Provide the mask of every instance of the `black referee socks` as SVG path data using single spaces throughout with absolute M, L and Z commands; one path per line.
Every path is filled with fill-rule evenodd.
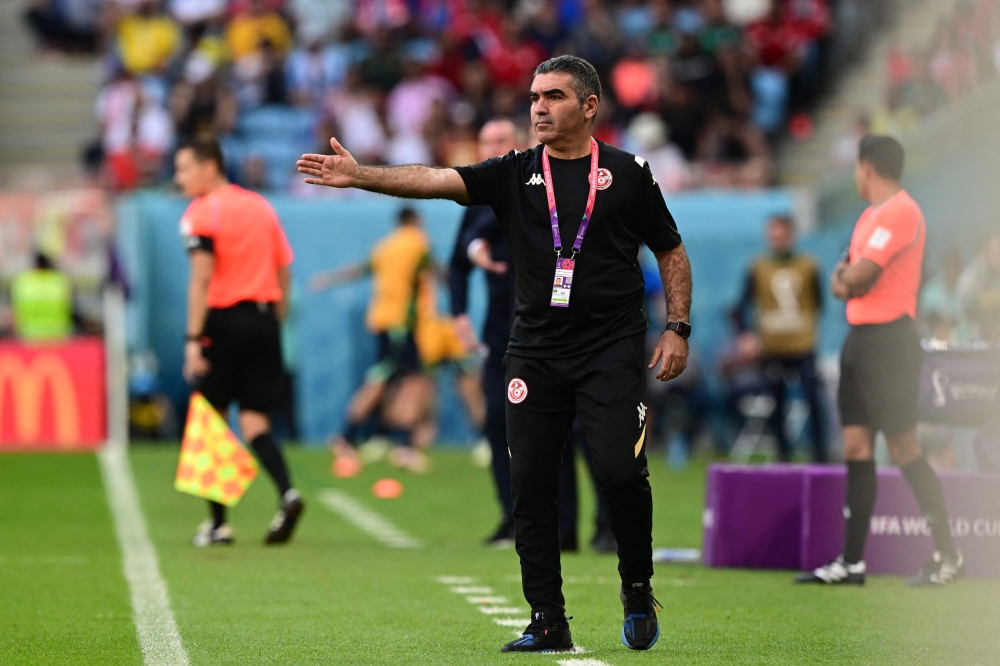
M 928 463 L 925 457 L 922 455 L 909 464 L 900 468 L 912 490 L 925 516 L 931 530 L 936 550 L 948 557 L 954 557 L 956 553 L 951 534 L 943 493 L 939 479 Z
M 258 436 L 249 443 L 256 453 L 260 461 L 273 479 L 278 488 L 279 494 L 282 495 L 291 488 L 288 470 L 283 456 L 270 433 L 268 432 Z
M 874 459 L 865 461 L 847 461 L 847 487 L 845 512 L 846 524 L 843 557 L 846 564 L 855 564 L 863 560 L 866 539 L 877 495 L 877 475 Z

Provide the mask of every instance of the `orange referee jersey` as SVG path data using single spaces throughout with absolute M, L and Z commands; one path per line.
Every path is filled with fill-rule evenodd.
M 846 314 L 849 325 L 886 323 L 907 316 L 915 319 L 926 233 L 924 218 L 918 205 L 905 190 L 901 190 L 879 206 L 867 208 L 858 219 L 852 236 L 849 253 L 850 264 L 854 265 L 862 258 L 867 258 L 880 266 L 882 271 L 874 285 L 865 295 L 848 300 Z
M 283 297 L 277 278 L 277 269 L 291 265 L 293 254 L 276 213 L 263 196 L 229 183 L 192 201 L 181 220 L 181 232 L 186 238 L 208 240 L 200 246 L 210 248 L 215 257 L 215 268 L 208 288 L 207 305 L 212 308 L 227 308 L 242 301 L 277 302 Z M 199 247 L 197 243 L 188 247 Z

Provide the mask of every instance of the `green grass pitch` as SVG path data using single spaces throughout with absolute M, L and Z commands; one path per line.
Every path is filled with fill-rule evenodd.
M 290 449 L 294 478 L 309 504 L 298 534 L 290 546 L 265 548 L 260 542 L 274 509 L 275 493 L 264 475 L 230 515 L 238 539 L 234 547 L 199 550 L 188 545 L 194 528 L 206 514 L 203 502 L 172 490 L 177 448 L 139 446 L 130 455 L 144 511 L 182 639 L 192 664 L 535 664 L 553 666 L 566 659 L 595 659 L 613 666 L 632 664 L 1000 664 L 1000 581 L 965 580 L 947 589 L 909 590 L 896 578 L 873 578 L 865 588 L 794 587 L 789 572 L 714 570 L 692 565 L 657 565 L 653 589 L 663 605 L 661 640 L 650 653 L 631 653 L 619 643 L 621 617 L 614 558 L 587 552 L 563 557 L 565 592 L 575 641 L 586 649 L 585 655 L 500 655 L 499 646 L 513 637 L 516 628 L 499 626 L 436 578 L 443 576 L 468 577 L 522 608 L 516 554 L 480 545 L 497 518 L 488 472 L 472 466 L 466 453 L 436 451 L 433 473 L 425 478 L 397 474 L 380 462 L 352 480 L 333 480 L 325 451 Z M 88 455 L 13 455 L 0 457 L 0 664 L 142 664 L 117 545 L 96 459 Z M 655 504 L 654 542 L 657 546 L 700 547 L 704 461 L 677 474 L 654 458 L 651 467 Z M 337 488 L 424 543 L 422 549 L 392 550 L 329 510 L 318 499 L 325 488 Z M 368 492 L 373 481 L 387 475 L 401 479 L 407 490 L 400 500 L 377 500 Z M 593 511 L 591 493 L 583 488 L 582 538 L 590 538 Z

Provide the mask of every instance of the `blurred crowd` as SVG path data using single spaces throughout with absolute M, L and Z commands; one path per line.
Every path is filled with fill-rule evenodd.
M 874 119 L 877 124 L 906 129 L 923 116 L 961 97 L 982 84 L 995 79 L 1000 71 L 1000 4 L 995 0 L 961 0 L 953 5 L 953 9 L 941 17 L 930 42 L 909 50 L 895 44 L 888 52 L 885 65 L 887 84 L 885 106 L 879 113 L 881 117 Z
M 177 142 L 193 135 L 233 133 L 242 114 L 273 105 L 303 109 L 309 114 L 317 142 L 334 134 L 364 162 L 393 164 L 416 162 L 445 166 L 475 162 L 474 134 L 485 119 L 501 114 L 528 123 L 527 89 L 536 64 L 553 55 L 572 52 L 591 61 L 602 76 L 605 92 L 595 134 L 606 141 L 645 155 L 663 187 L 672 190 L 702 186 L 763 186 L 775 179 L 770 143 L 787 128 L 789 115 L 807 110 L 829 71 L 828 53 L 836 17 L 858 15 L 856 0 L 36 0 L 26 17 L 46 47 L 100 52 L 106 56 L 107 79 L 96 106 L 102 137 L 89 156 L 116 190 L 160 181 L 169 168 L 166 158 Z M 264 185 L 260 156 L 242 165 L 235 179 Z
M 1000 232 L 989 237 L 982 243 L 980 251 L 965 263 L 960 252 L 953 248 L 944 254 L 940 269 L 926 281 L 921 291 L 919 313 L 923 337 L 948 343 L 963 345 L 981 343 L 1000 344 Z

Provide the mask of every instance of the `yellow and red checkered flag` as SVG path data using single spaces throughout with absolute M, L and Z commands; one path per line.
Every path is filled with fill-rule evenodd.
M 174 486 L 176 490 L 212 500 L 228 506 L 236 505 L 257 475 L 258 466 L 252 455 L 248 452 L 230 429 L 224 419 L 198 391 L 191 394 L 189 409 Z

